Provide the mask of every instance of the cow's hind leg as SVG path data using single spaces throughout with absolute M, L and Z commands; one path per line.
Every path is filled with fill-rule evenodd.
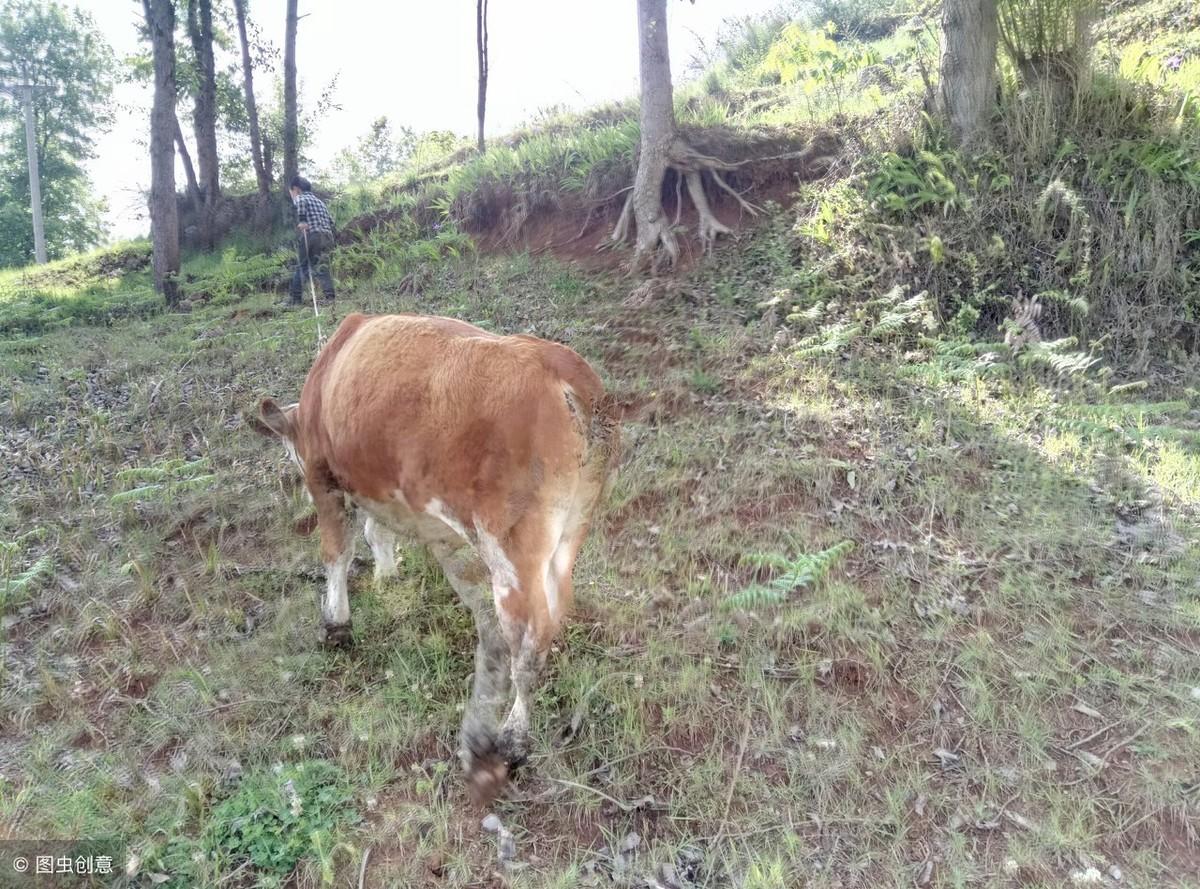
M 321 549 L 326 575 L 326 589 L 324 597 L 320 602 L 321 621 L 317 638 L 324 644 L 332 646 L 347 646 L 351 640 L 351 624 L 348 591 L 349 568 L 353 559 L 354 542 L 351 519 L 343 492 L 318 480 L 315 484 L 310 481 L 309 486 L 317 511 L 321 542 Z
M 397 575 L 397 568 L 395 555 L 396 537 L 394 533 L 368 516 L 364 528 L 364 535 L 371 549 L 374 561 L 374 581 L 379 582 Z
M 513 704 L 499 732 L 497 749 L 510 765 L 522 764 L 528 757 L 530 718 L 534 695 L 550 646 L 569 603 L 560 599 L 557 581 L 552 568 L 553 556 L 561 537 L 563 517 L 531 513 L 514 527 L 502 542 L 481 531 L 481 552 L 491 571 L 495 609 L 508 650 L 511 678 L 515 694 Z
M 473 615 L 478 637 L 472 691 L 464 713 L 459 742 L 459 755 L 464 768 L 472 774 L 472 793 L 481 801 L 495 795 L 503 784 L 507 772 L 496 753 L 496 729 L 501 709 L 508 699 L 510 686 L 508 648 L 500 629 L 492 604 L 487 569 L 471 546 L 457 540 L 432 543 L 430 548 L 451 585 Z

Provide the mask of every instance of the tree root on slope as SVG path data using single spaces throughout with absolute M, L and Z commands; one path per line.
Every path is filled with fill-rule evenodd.
M 709 175 L 718 188 L 733 196 L 743 211 L 756 217 L 762 210 L 748 201 L 724 179 L 721 173 L 736 169 L 749 161 L 731 163 L 699 153 L 684 140 L 677 137 L 670 147 L 667 169 L 676 173 L 676 212 L 674 222 L 669 221 L 665 208 L 661 207 L 651 222 L 650 231 L 637 231 L 632 269 L 639 269 L 649 260 L 654 271 L 664 257 L 669 268 L 679 259 L 679 246 L 675 231 L 682 217 L 682 191 L 684 183 L 698 215 L 697 233 L 704 252 L 709 254 L 718 236 L 731 234 L 731 229 L 720 221 L 713 211 L 704 186 L 704 173 Z M 627 196 L 610 238 L 610 243 L 623 244 L 629 240 L 634 217 L 635 191 L 631 191 Z

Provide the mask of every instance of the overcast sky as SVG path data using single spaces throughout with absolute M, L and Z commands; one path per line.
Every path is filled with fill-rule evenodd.
M 382 115 L 417 130 L 446 129 L 471 135 L 476 122 L 475 0 L 373 2 L 369 0 L 301 0 L 297 55 L 302 102 L 312 102 L 337 75 L 336 103 L 343 106 L 320 122 L 310 154 L 318 168 L 368 130 L 371 121 Z M 493 0 L 489 3 L 490 67 L 487 122 L 489 136 L 502 134 L 547 107 L 562 104 L 580 108 L 635 94 L 637 82 L 636 0 Z M 98 156 L 91 166 L 96 188 L 109 198 L 111 235 L 124 238 L 146 231 L 143 193 L 149 182 L 149 163 L 144 146 L 150 97 L 148 88 L 125 84 L 117 89 L 120 111 L 115 128 L 98 142 Z M 668 8 L 673 67 L 680 76 L 696 51 L 698 38 L 711 41 L 725 18 L 755 13 L 777 6 L 780 0 L 670 0 Z M 136 0 L 80 0 L 78 5 L 92 12 L 119 58 L 139 51 L 137 26 L 142 4 Z M 282 47 L 285 0 L 250 0 L 250 15 L 271 42 Z M 269 78 L 261 75 L 255 88 L 261 97 L 270 96 Z

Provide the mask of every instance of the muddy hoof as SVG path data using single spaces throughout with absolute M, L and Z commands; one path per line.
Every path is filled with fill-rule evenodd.
M 510 771 L 514 771 L 524 765 L 528 759 L 528 746 L 527 741 L 518 742 L 511 736 L 503 733 L 496 742 L 496 749 L 502 759 L 508 764 Z
M 474 756 L 468 768 L 467 778 L 468 792 L 473 804 L 480 807 L 487 807 L 501 795 L 507 786 L 509 769 L 508 765 L 498 753 L 493 752 Z
M 351 625 L 349 623 L 340 625 L 321 625 L 318 629 L 318 641 L 327 648 L 345 648 L 350 646 L 352 642 L 352 634 Z

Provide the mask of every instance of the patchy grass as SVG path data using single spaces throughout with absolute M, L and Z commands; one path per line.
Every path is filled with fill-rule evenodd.
M 933 142 L 839 167 L 848 177 L 803 187 L 794 213 L 770 206 L 763 221 L 679 278 L 650 287 L 536 256 L 481 254 L 446 216 L 502 230 L 570 195 L 601 199 L 627 182 L 635 133 L 629 105 L 544 120 L 477 159 L 451 139 L 435 139 L 396 181 L 347 194 L 334 209 L 358 237 L 337 250 L 338 310 L 433 312 L 568 343 L 592 361 L 629 412 L 622 465 L 577 569 L 577 608 L 537 697 L 532 762 L 495 812 L 508 834 L 485 832 L 451 763 L 472 661 L 472 625 L 427 553 L 406 549 L 400 579 L 375 587 L 365 570 L 353 577 L 354 648 L 336 653 L 316 647 L 314 597 L 321 583 L 314 545 L 291 530 L 308 508 L 292 468 L 242 418 L 265 395 L 295 397 L 315 353 L 316 319 L 272 304 L 288 258 L 247 243 L 184 263 L 185 312 L 163 314 L 143 270 L 95 257 L 0 276 L 0 482 L 0 836 L 115 837 L 138 857 L 137 886 L 359 886 L 418 886 L 668 885 L 677 887 L 1192 886 L 1200 863 L 1200 533 L 1200 394 L 1179 331 L 1192 322 L 1197 253 L 1194 106 L 1180 99 L 1194 75 L 1191 6 L 1159 0 L 1113 6 L 1117 53 L 1080 121 L 1132 110 L 1128 131 L 1102 124 L 1085 143 L 1039 128 L 1041 104 L 1006 94 L 1000 153 L 967 159 Z M 725 49 L 726 65 L 679 92 L 679 118 L 711 135 L 753 125 L 868 116 L 913 103 L 929 35 L 920 20 L 863 48 L 794 29 L 780 45 L 782 20 Z M 1040 295 L 1046 339 L 1026 340 L 1008 314 L 1017 291 Z M 1147 14 L 1177 23 L 1143 47 Z M 1109 362 L 1121 336 L 1143 370 Z M 824 4 L 858 16 L 874 4 Z M 501 864 L 497 847 L 512 842 L 516 863 Z
M 1195 868 L 1199 624 L 1195 392 L 1178 385 L 1127 392 L 1056 375 L 922 336 L 922 315 L 876 299 L 854 337 L 826 336 L 842 319 L 782 320 L 762 309 L 788 265 L 785 216 L 705 262 L 649 308 L 623 308 L 629 284 L 527 256 L 442 258 L 418 289 L 371 278 L 338 307 L 436 312 L 565 341 L 586 355 L 633 410 L 621 472 L 578 566 L 578 614 L 554 653 L 535 713 L 535 754 L 512 799 L 495 808 L 518 847 L 512 886 L 590 885 L 654 874 L 679 886 L 1062 885 L 1093 868 L 1107 880 L 1115 866 L 1129 885 L 1186 885 Z M 22 835 L 119 835 L 142 859 L 142 879 L 174 885 L 355 883 L 368 848 L 367 885 L 477 886 L 499 868 L 495 836 L 484 832 L 449 761 L 471 668 L 472 626 L 429 557 L 408 550 L 400 580 L 375 589 L 363 571 L 354 579 L 355 648 L 331 653 L 315 646 L 316 555 L 289 528 L 306 506 L 286 461 L 245 427 L 241 415 L 263 395 L 295 396 L 314 351 L 314 320 L 253 295 L 239 303 L 8 342 L 0 357 L 12 390 L 3 412 L 5 578 L 0 818 Z M 834 346 L 814 352 L 800 343 L 817 335 Z M 738 594 L 757 587 L 784 593 L 757 599 Z

